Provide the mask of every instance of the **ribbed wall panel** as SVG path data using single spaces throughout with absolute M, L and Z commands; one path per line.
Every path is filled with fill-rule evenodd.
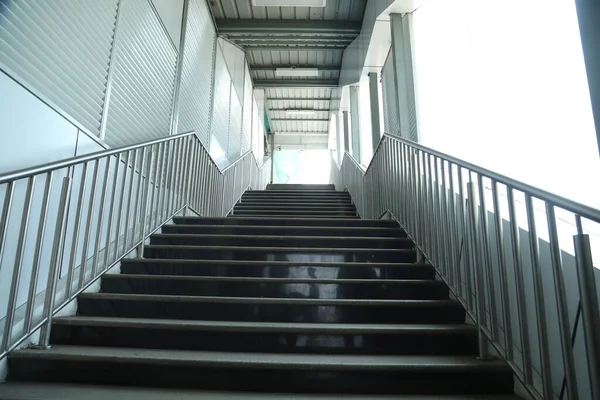
M 169 132 L 177 59 L 177 53 L 148 0 L 122 0 L 121 11 L 115 47 L 113 81 L 108 113 L 106 134 L 104 140 L 109 146 L 114 147 L 137 143 L 151 139 L 167 136 Z
M 221 49 L 218 45 L 215 55 L 215 66 L 213 110 L 211 129 L 211 140 L 210 151 L 214 158 L 217 144 L 226 154 L 228 149 L 229 127 L 229 118 L 231 99 L 232 86 L 231 79 L 229 75 Z
M 400 124 L 398 112 L 399 112 L 397 102 L 392 53 L 390 52 L 384 65 L 382 71 L 382 93 L 383 103 L 384 125 L 385 132 L 396 136 L 400 136 Z
M 117 12 L 117 0 L 60 0 L 2 0 L 0 4 L 0 65 L 24 85 L 38 92 L 58 107 L 91 133 L 99 135 L 103 105 L 106 91 L 108 70 Z
M 200 138 L 203 145 L 209 149 L 210 131 L 210 120 L 212 93 L 213 67 L 213 58 L 216 35 L 210 12 L 207 7 L 205 0 L 190 0 L 186 28 L 186 38 L 181 79 L 181 87 L 179 109 L 179 122 L 178 129 L 180 133 L 191 131 L 195 131 Z
M 232 89 L 230 109 L 229 136 L 227 155 L 230 162 L 233 162 L 239 158 L 241 150 L 242 134 L 242 106 L 237 96 Z
M 251 149 L 252 135 L 252 127 L 253 105 L 253 89 L 252 80 L 249 73 L 248 66 L 246 64 L 244 87 L 244 97 L 243 114 L 242 145 L 241 152 L 242 154 Z

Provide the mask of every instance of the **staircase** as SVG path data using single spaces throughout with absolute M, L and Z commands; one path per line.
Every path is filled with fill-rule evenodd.
M 433 266 L 418 264 L 412 242 L 393 220 L 360 220 L 347 192 L 335 192 L 331 185 L 269 185 L 266 191 L 247 191 L 228 218 L 178 217 L 152 237 L 143 258 L 123 260 L 120 273 L 103 275 L 100 292 L 79 295 L 77 315 L 54 318 L 50 350 L 22 349 L 9 356 L 9 384 L 0 385 L 0 398 L 23 399 L 136 398 L 292 399 L 348 398 L 351 393 L 361 399 L 385 399 L 378 395 L 418 395 L 413 399 L 512 399 L 513 379 L 511 368 L 499 360 L 477 360 L 477 331 L 465 322 L 465 312 L 458 302 L 450 299 L 447 286 L 436 278 Z M 304 393 L 289 397 L 267 393 Z M 133 390 L 119 385 L 146 387 Z

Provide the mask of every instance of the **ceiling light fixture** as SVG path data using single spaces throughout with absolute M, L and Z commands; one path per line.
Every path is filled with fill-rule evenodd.
M 291 7 L 325 7 L 326 3 L 326 0 L 252 0 L 252 6 L 268 6 Z
M 276 68 L 276 76 L 281 77 L 318 77 L 318 68 Z
M 314 116 L 316 115 L 316 111 L 314 110 L 286 110 L 285 112 L 286 116 Z

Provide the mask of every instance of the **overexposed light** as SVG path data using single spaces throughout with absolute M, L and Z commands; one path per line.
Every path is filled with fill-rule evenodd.
M 281 77 L 318 77 L 318 68 L 276 68 L 276 76 Z

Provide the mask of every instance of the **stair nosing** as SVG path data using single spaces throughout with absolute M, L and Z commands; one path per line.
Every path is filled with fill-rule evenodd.
M 387 356 L 294 354 L 227 352 L 172 350 L 141 349 L 104 347 L 56 345 L 46 350 L 23 349 L 12 353 L 12 359 L 38 359 L 84 361 L 95 362 L 109 361 L 119 363 L 136 363 L 170 365 L 186 365 L 190 366 L 250 369 L 257 368 L 299 370 L 311 369 L 332 370 L 350 370 L 423 371 L 461 371 L 480 370 L 508 372 L 512 370 L 502 360 L 481 360 L 468 356 Z
M 107 274 L 103 275 L 102 279 L 153 279 L 176 280 L 212 281 L 231 282 L 262 283 L 295 283 L 318 284 L 383 284 L 400 285 L 404 284 L 417 285 L 445 286 L 444 282 L 433 279 L 332 279 L 310 278 L 293 278 L 249 277 L 215 276 L 189 275 L 138 274 L 124 274 Z
M 244 234 L 208 234 L 186 233 L 156 233 L 151 236 L 154 237 L 177 237 L 212 238 L 223 238 L 256 239 L 288 240 L 291 239 L 306 240 L 310 239 L 323 240 L 337 240 L 341 241 L 346 240 L 363 240 L 370 241 L 399 242 L 406 242 L 413 243 L 411 239 L 404 237 L 396 237 L 374 236 L 370 237 L 352 236 L 298 236 L 290 235 L 286 236 L 276 235 L 259 235 L 261 236 Z
M 78 298 L 95 299 L 107 299 L 131 301 L 163 301 L 168 302 L 185 301 L 203 303 L 242 303 L 246 304 L 250 303 L 261 304 L 286 304 L 291 305 L 295 304 L 308 305 L 356 306 L 389 306 L 393 307 L 406 306 L 417 306 L 426 307 L 428 306 L 461 307 L 458 301 L 449 299 L 441 300 L 434 300 L 426 299 L 422 300 L 404 299 L 339 299 L 285 298 L 257 297 L 204 296 L 175 295 L 134 294 L 96 292 L 98 293 L 81 293 Z
M 415 252 L 415 249 L 384 249 L 362 248 L 335 248 L 297 247 L 272 247 L 250 246 L 212 246 L 178 245 L 164 245 L 150 244 L 145 246 L 146 249 L 159 248 L 182 249 L 213 250 L 247 251 L 251 251 L 294 252 L 325 252 L 329 253 L 333 252 L 356 253 L 363 253 L 367 252 L 372 253 L 389 253 L 393 252 L 400 253 L 411 253 Z
M 171 224 L 165 226 L 174 227 L 181 227 L 181 226 L 197 228 L 227 228 L 236 229 L 240 228 L 257 229 L 296 229 L 305 230 L 314 229 L 318 230 L 322 229 L 326 230 L 343 229 L 347 229 L 355 231 L 370 230 L 377 230 L 398 231 L 404 233 L 404 230 L 399 227 L 367 227 L 351 226 L 347 227 L 327 226 L 320 226 L 300 225 L 296 226 L 284 225 L 232 225 L 227 224 L 222 225 L 182 224 Z
M 378 334 L 388 334 L 393 335 L 419 332 L 432 335 L 449 333 L 470 335 L 477 334 L 477 327 L 466 324 L 374 324 L 308 323 L 260 322 L 188 320 L 140 318 L 111 317 L 71 316 L 67 317 L 55 317 L 52 323 L 63 326 L 113 326 L 146 328 L 151 327 L 170 329 L 189 329 L 207 331 L 214 330 L 230 332 L 295 332 L 299 333 L 320 332 L 333 332 L 343 334 L 355 334 L 359 333 Z
M 400 267 L 419 268 L 426 268 L 429 270 L 434 270 L 433 266 L 426 264 L 411 263 L 369 262 L 307 262 L 285 261 L 271 261 L 249 260 L 230 260 L 180 259 L 158 258 L 133 258 L 129 259 L 124 259 L 120 262 L 131 263 L 161 263 L 202 264 L 221 264 L 242 265 L 249 264 L 261 266 L 278 266 L 291 267 L 295 266 L 324 267 L 356 267 L 363 268 L 383 267 L 390 268 Z

